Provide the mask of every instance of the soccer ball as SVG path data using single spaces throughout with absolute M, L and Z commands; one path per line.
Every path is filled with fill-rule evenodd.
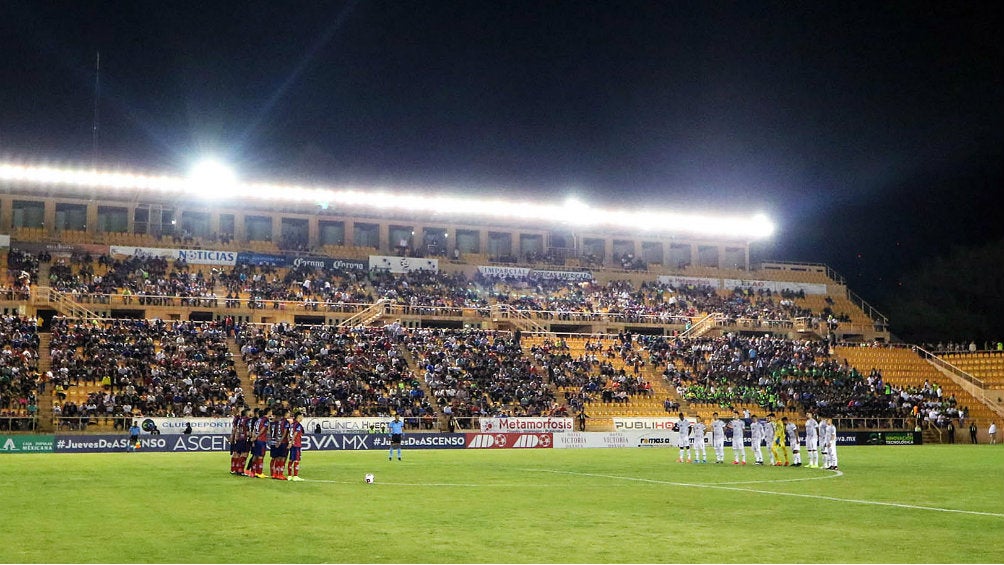
M 369 484 L 375 483 L 374 482 L 374 475 L 372 474 L 366 474 L 365 477 L 365 482 Z

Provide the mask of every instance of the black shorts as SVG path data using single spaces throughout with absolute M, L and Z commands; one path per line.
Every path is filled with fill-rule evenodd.
M 402 440 L 402 434 L 392 434 L 391 437 L 391 444 L 394 445 L 400 445 Z

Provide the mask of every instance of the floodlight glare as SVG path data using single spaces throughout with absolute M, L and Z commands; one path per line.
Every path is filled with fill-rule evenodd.
M 218 160 L 211 158 L 205 158 L 198 162 L 190 169 L 187 190 L 196 196 L 212 199 L 222 199 L 234 197 L 241 193 L 241 188 L 237 181 L 237 176 L 233 169 Z
M 414 213 L 427 213 L 465 218 L 492 218 L 504 221 L 517 220 L 550 224 L 564 224 L 587 228 L 611 228 L 636 231 L 755 240 L 770 237 L 776 227 L 763 213 L 750 216 L 714 216 L 648 209 L 624 210 L 595 208 L 573 197 L 561 203 L 539 204 L 521 201 L 473 198 L 439 195 L 423 196 L 412 192 L 370 188 L 310 186 L 240 181 L 232 169 L 216 159 L 205 159 L 195 165 L 187 177 L 146 175 L 124 172 L 37 166 L 11 162 L 0 162 L 0 181 L 31 185 L 53 185 L 120 192 L 141 191 L 188 195 L 212 199 L 240 198 L 268 202 L 290 202 L 320 204 L 322 209 L 334 204 L 340 209 L 401 210 Z

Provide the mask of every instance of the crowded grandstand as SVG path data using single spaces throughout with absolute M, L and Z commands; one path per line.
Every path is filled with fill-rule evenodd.
M 200 201 L 170 183 L 150 189 L 153 177 L 119 175 L 102 180 L 88 170 L 60 175 L 4 164 L 0 201 L 0 242 L 6 266 L 1 284 L 0 428 L 6 431 L 124 432 L 139 417 L 225 417 L 244 407 L 290 410 L 317 417 L 401 417 L 409 429 L 428 431 L 474 429 L 481 417 L 582 416 L 583 430 L 605 431 L 617 417 L 644 417 L 778 414 L 801 424 L 809 412 L 832 420 L 840 430 L 919 430 L 928 442 L 945 441 L 945 429 L 974 425 L 984 432 L 1001 414 L 1002 354 L 1000 343 L 943 352 L 892 340 L 888 320 L 849 289 L 842 277 L 824 265 L 753 260 L 757 241 L 769 232 L 754 218 L 748 231 L 707 231 L 669 214 L 663 227 L 571 222 L 544 206 L 538 214 L 490 214 L 409 199 L 403 206 L 370 206 L 365 200 L 326 190 L 297 200 Z M 565 211 L 584 213 L 580 203 Z

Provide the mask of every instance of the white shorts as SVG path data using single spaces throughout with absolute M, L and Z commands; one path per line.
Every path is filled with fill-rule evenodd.
M 811 451 L 818 449 L 818 437 L 806 437 L 806 449 Z

